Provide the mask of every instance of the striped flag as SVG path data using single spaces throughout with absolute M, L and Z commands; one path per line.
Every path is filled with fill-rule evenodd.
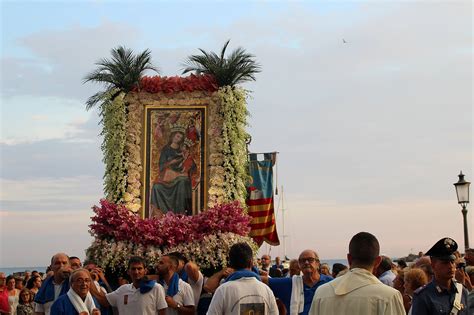
M 247 187 L 248 193 L 247 203 L 248 207 L 248 213 L 252 218 L 250 235 L 260 247 L 264 241 L 272 245 L 278 245 L 280 244 L 276 228 L 274 209 L 273 182 L 273 166 L 275 162 L 276 153 L 265 153 L 263 161 L 257 161 L 257 154 L 249 154 L 249 172 L 251 179 L 249 186 Z

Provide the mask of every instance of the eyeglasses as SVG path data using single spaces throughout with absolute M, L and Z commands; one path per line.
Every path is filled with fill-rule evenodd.
M 77 278 L 79 279 L 76 279 L 73 281 L 80 284 L 89 283 L 91 282 L 91 279 L 87 279 Z
M 310 263 L 319 262 L 319 259 L 317 259 L 312 257 L 308 257 L 306 258 L 299 258 L 298 260 L 300 264 L 303 264 L 307 262 Z

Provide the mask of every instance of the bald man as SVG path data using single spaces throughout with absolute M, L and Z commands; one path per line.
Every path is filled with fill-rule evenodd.
M 64 253 L 56 253 L 51 259 L 51 263 L 50 267 L 53 273 L 53 275 L 45 280 L 35 297 L 35 315 L 50 315 L 50 310 L 53 303 L 62 295 L 66 294 L 69 289 L 69 277 L 72 271 L 69 261 L 69 257 Z

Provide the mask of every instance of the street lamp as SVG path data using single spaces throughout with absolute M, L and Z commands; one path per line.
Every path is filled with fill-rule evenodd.
M 469 202 L 469 190 L 470 182 L 464 180 L 464 175 L 461 170 L 459 176 L 458 174 L 459 179 L 457 183 L 454 183 L 456 191 L 458 202 L 462 207 L 463 220 L 464 232 L 464 239 L 465 249 L 469 248 L 468 228 L 467 223 L 467 211 L 466 207 Z

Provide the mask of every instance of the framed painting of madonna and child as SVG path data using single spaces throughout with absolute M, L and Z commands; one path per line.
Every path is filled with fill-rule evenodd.
M 177 214 L 190 215 L 196 214 L 203 210 L 206 203 L 207 192 L 206 183 L 206 106 L 171 107 L 167 106 L 146 106 L 145 111 L 145 136 L 144 187 L 144 218 L 160 217 L 170 211 Z

